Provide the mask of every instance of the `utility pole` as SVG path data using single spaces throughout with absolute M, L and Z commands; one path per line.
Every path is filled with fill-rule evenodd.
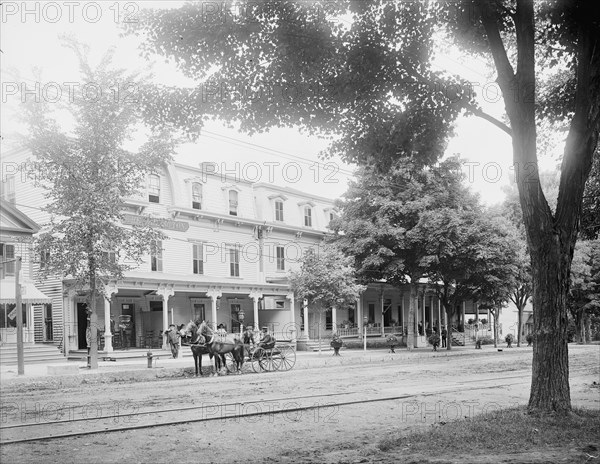
M 17 331 L 17 351 L 18 371 L 18 375 L 24 375 L 24 358 L 23 335 L 23 325 L 22 302 L 20 279 L 21 266 L 22 262 L 22 258 L 20 256 L 15 259 L 15 292 Z

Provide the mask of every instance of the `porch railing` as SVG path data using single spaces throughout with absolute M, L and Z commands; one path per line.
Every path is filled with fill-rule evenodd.
M 364 327 L 362 330 L 357 327 L 349 327 L 341 326 L 337 328 L 337 334 L 341 337 L 354 338 L 358 338 L 360 332 L 361 336 L 364 332 Z M 394 334 L 401 335 L 405 332 L 406 328 L 399 326 L 385 326 L 383 331 L 384 335 Z M 367 336 L 381 336 L 382 332 L 382 328 L 379 326 L 372 326 L 370 327 L 366 327 Z M 330 329 L 326 331 L 322 331 L 321 336 L 328 337 L 333 333 Z M 312 338 L 317 337 L 317 331 L 312 329 L 308 335 Z

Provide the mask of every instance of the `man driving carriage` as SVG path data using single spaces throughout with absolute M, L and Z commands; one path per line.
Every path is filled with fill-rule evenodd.
M 265 349 L 270 349 L 274 348 L 276 341 L 276 340 L 268 331 L 268 327 L 264 326 L 265 327 L 262 327 L 261 337 L 259 342 L 257 346 L 262 348 Z

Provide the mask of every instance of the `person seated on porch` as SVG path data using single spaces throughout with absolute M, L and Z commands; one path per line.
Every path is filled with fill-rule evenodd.
M 261 338 L 259 344 L 258 342 L 258 347 L 260 347 L 266 349 L 272 349 L 275 345 L 276 341 L 274 337 L 270 334 L 268 332 L 268 327 L 264 326 L 266 327 L 262 327 Z

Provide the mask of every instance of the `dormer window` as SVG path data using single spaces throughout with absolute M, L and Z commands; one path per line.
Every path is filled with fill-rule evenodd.
M 313 227 L 313 208 L 315 207 L 315 203 L 311 201 L 302 201 L 298 203 L 300 210 L 299 211 L 303 222 L 301 223 L 306 227 Z
M 273 214 L 273 220 L 277 222 L 284 222 L 284 203 L 288 200 L 287 196 L 280 193 L 276 193 L 268 196 L 272 208 Z
M 307 205 L 308 206 L 304 206 L 304 226 L 308 227 L 312 227 L 312 207 Z
M 148 201 L 154 203 L 159 203 L 160 197 L 160 177 L 154 173 L 149 176 L 148 191 Z
M 235 216 L 239 215 L 238 214 L 238 192 L 235 190 L 229 190 L 229 214 Z
M 194 209 L 198 209 L 198 210 L 202 209 L 202 184 L 198 182 L 194 182 L 193 184 L 192 182 L 192 208 Z
M 281 222 L 285 221 L 284 220 L 283 207 L 284 204 L 282 200 L 276 200 L 274 204 L 275 206 L 275 220 Z

